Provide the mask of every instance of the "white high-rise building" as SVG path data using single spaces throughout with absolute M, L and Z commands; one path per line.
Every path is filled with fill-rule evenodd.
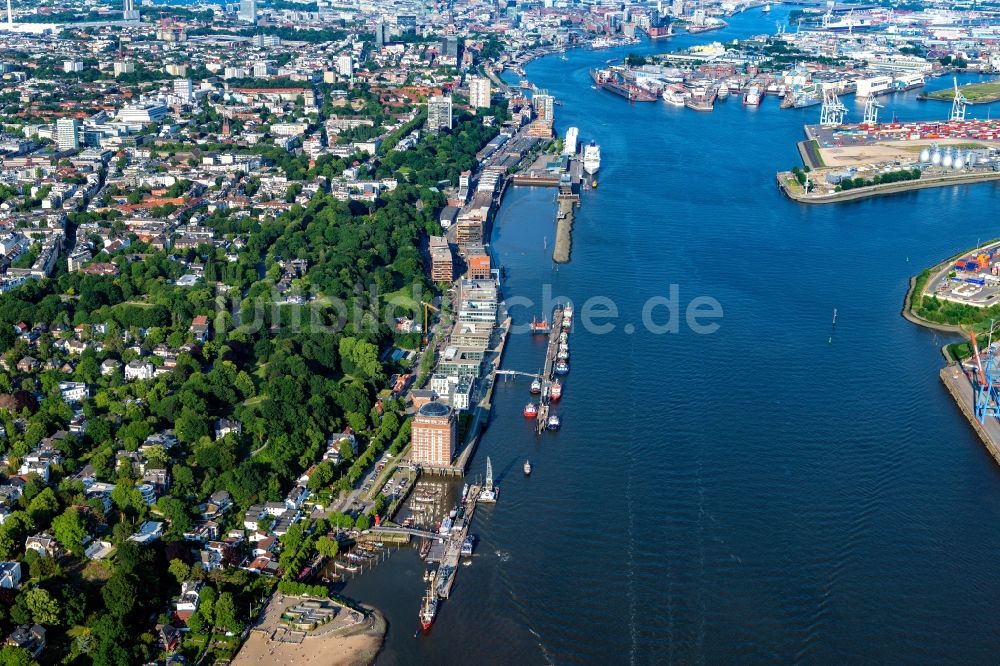
M 451 130 L 452 124 L 452 98 L 449 96 L 434 96 L 429 98 L 427 104 L 428 112 L 426 125 L 428 130 L 435 133 L 443 129 Z
M 240 21 L 252 23 L 256 23 L 257 17 L 257 11 L 256 0 L 240 0 L 238 17 Z
M 79 148 L 78 127 L 78 120 L 69 118 L 61 118 L 56 120 L 56 140 L 57 146 L 60 151 L 73 150 Z
M 491 104 L 491 81 L 485 77 L 472 77 L 469 82 L 470 100 L 470 104 L 475 108 L 488 108 Z
M 173 91 L 175 96 L 186 102 L 192 101 L 193 93 L 193 85 L 191 79 L 187 78 L 181 78 L 173 80 Z
M 63 61 L 63 68 L 65 73 L 72 73 L 79 72 L 83 71 L 84 66 L 82 61 Z
M 123 0 L 123 20 L 138 20 L 140 17 L 139 12 L 135 8 L 135 4 L 134 0 Z
M 349 54 L 343 54 L 338 57 L 337 61 L 338 73 L 342 76 L 352 77 L 353 73 L 353 57 Z
M 571 127 L 567 129 L 562 152 L 565 155 L 575 155 L 577 151 L 578 137 L 579 130 L 575 127 Z

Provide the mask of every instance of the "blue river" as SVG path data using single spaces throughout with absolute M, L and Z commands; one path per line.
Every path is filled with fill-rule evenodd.
M 482 475 L 489 455 L 502 487 L 499 504 L 478 509 L 473 529 L 482 540 L 429 634 L 418 633 L 422 562 L 407 548 L 348 584 L 344 593 L 384 609 L 391 629 L 378 663 L 566 664 L 735 663 L 989 663 L 1000 652 L 1000 634 L 992 617 L 1000 586 L 1000 472 L 939 382 L 940 346 L 954 339 L 914 326 L 899 316 L 909 277 L 946 257 L 996 235 L 995 184 L 926 190 L 839 205 L 806 207 L 787 200 L 775 189 L 774 172 L 800 163 L 795 145 L 820 109 L 780 110 L 774 97 L 749 110 L 734 96 L 709 113 L 627 101 L 592 87 L 587 69 L 632 51 L 648 53 L 769 32 L 788 10 L 777 6 L 769 16 L 756 11 L 734 17 L 726 30 L 611 51 L 580 50 L 530 63 L 527 78 L 557 97 L 556 129 L 578 126 L 582 140 L 599 142 L 603 159 L 596 190 L 585 192 L 575 223 L 571 263 L 555 267 L 550 258 L 555 232 L 553 190 L 511 188 L 494 225 L 493 250 L 506 269 L 505 295 L 534 302 L 511 310 L 517 324 L 541 315 L 546 289 L 575 303 L 578 321 L 571 336 L 572 366 L 559 407 L 563 430 L 537 438 L 520 412 L 529 397 L 525 381 L 499 385 L 490 426 L 471 466 L 472 475 Z M 946 119 L 949 104 L 917 101 L 912 92 L 888 98 L 882 118 Z M 542 362 L 545 344 L 529 335 L 512 335 L 503 367 L 536 373 Z M 586 330 L 578 315 L 595 296 L 618 310 L 611 331 Z M 686 308 L 715 302 L 723 316 L 689 323 Z M 673 289 L 679 326 L 666 327 Z M 861 108 L 848 98 L 849 120 L 860 120 Z M 656 330 L 643 323 L 643 309 L 650 306 Z M 526 457 L 535 465 L 530 479 L 520 471 Z M 990 107 L 970 107 L 970 116 L 985 117 Z M 693 325 L 718 324 L 713 333 L 698 332 Z M 951 80 L 937 78 L 927 88 L 947 87 Z

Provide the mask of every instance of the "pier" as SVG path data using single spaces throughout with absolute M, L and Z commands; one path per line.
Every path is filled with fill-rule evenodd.
M 552 257 L 554 262 L 559 263 L 565 263 L 569 262 L 572 242 L 572 229 L 574 218 L 574 203 L 572 199 L 560 197 L 558 201 L 557 222 L 556 238 Z
M 485 363 L 489 364 L 490 370 L 480 381 L 481 398 L 476 403 L 473 418 L 466 441 L 451 467 L 432 470 L 448 475 L 460 476 L 464 474 L 478 444 L 480 436 L 488 421 L 492 406 L 492 397 L 497 375 L 511 326 L 512 321 L 509 315 L 497 329 L 499 338 L 495 347 L 488 351 Z

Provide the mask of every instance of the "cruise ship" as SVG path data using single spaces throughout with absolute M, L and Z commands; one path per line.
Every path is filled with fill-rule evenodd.
M 759 106 L 761 99 L 761 89 L 756 85 L 751 85 L 746 91 L 743 98 L 743 104 L 749 106 Z
M 592 140 L 589 145 L 584 149 L 583 158 L 583 165 L 584 169 L 589 175 L 593 175 L 600 169 L 601 159 L 600 147 Z

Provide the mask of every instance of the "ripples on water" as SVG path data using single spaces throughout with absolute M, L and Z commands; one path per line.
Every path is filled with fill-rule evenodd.
M 898 314 L 909 276 L 978 240 L 994 237 L 995 186 L 932 190 L 832 207 L 803 208 L 782 199 L 772 186 L 774 171 L 798 163 L 794 144 L 811 112 L 780 112 L 773 97 L 751 112 L 731 98 L 710 115 L 626 102 L 590 88 L 586 68 L 614 54 L 574 52 L 567 63 L 549 58 L 529 65 L 529 78 L 566 102 L 557 109 L 557 129 L 578 125 L 583 139 L 597 138 L 604 154 L 599 189 L 586 194 L 575 225 L 572 263 L 555 268 L 548 257 L 554 232 L 552 191 L 512 189 L 495 224 L 494 249 L 508 270 L 505 294 L 539 298 L 542 282 L 580 305 L 595 293 L 611 296 L 621 311 L 618 330 L 608 335 L 589 335 L 578 326 L 571 335 L 572 367 L 561 406 L 563 431 L 536 438 L 520 411 L 528 397 L 526 382 L 499 385 L 494 416 L 472 471 L 482 475 L 487 454 L 502 474 L 500 503 L 478 510 L 473 531 L 482 536 L 473 565 L 463 569 L 429 636 L 413 637 L 422 586 L 416 554 L 402 550 L 346 590 L 387 610 L 392 630 L 380 663 L 571 664 L 953 662 L 993 662 L 1000 644 L 992 615 L 998 594 L 1000 475 L 937 381 L 942 338 L 906 323 Z M 713 296 L 725 307 L 721 330 L 713 336 L 626 334 L 620 324 L 635 322 L 647 297 L 666 294 L 670 284 L 679 284 L 682 304 L 699 295 Z M 516 335 L 509 344 L 504 366 L 533 372 L 542 364 L 543 341 Z M 905 118 L 947 114 L 945 106 L 894 97 L 883 113 Z M 777 7 L 769 19 L 747 14 L 710 41 L 772 29 Z M 535 467 L 529 479 L 518 471 L 527 456 Z M 515 310 L 519 323 L 545 312 Z M 840 311 L 835 331 L 830 328 L 833 307 Z

